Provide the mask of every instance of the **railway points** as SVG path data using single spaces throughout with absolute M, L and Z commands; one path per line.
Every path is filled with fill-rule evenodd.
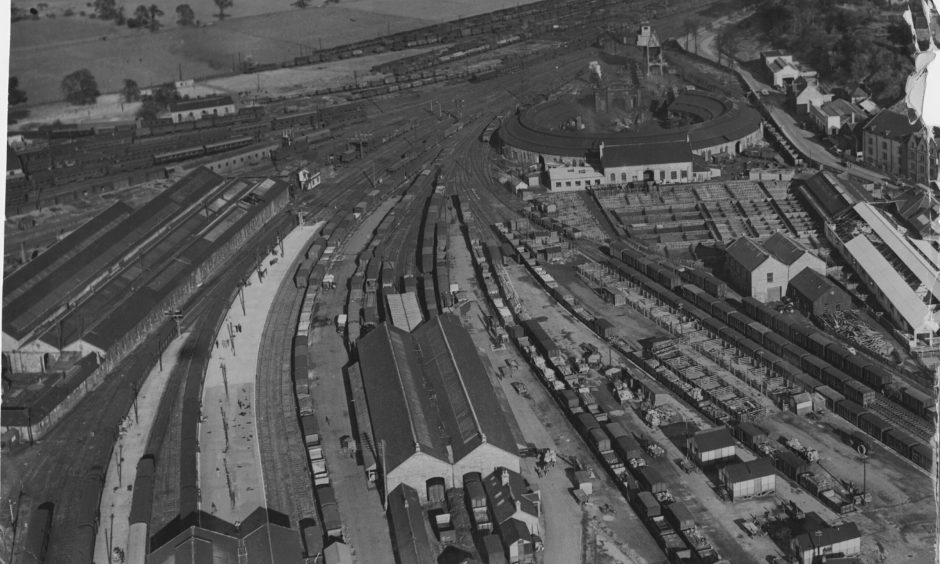
M 630 58 L 604 57 L 604 79 L 582 72 L 611 42 L 609 29 L 595 48 L 560 40 L 494 72 L 418 78 L 402 93 L 374 85 L 333 95 L 355 103 L 332 106 L 305 99 L 272 103 L 264 120 L 221 124 L 231 135 L 185 134 L 186 145 L 164 145 L 151 126 L 149 145 L 161 148 L 160 158 L 224 167 L 229 181 L 252 184 L 265 175 L 291 186 L 289 203 L 232 266 L 207 279 L 180 313 L 183 331 L 178 358 L 167 366 L 165 394 L 147 393 L 152 430 L 134 449 L 102 431 L 132 412 L 132 389 L 160 358 L 138 350 L 34 447 L 16 454 L 31 483 L 50 483 L 32 491 L 23 508 L 43 523 L 53 502 L 49 558 L 107 556 L 109 543 L 165 563 L 178 548 L 209 542 L 229 559 L 245 546 L 250 561 L 274 561 L 277 544 L 285 562 L 322 561 L 325 546 L 343 544 L 357 562 L 393 562 L 408 557 L 394 539 L 413 538 L 415 553 L 438 554 L 448 543 L 484 560 L 490 548 L 523 562 L 718 560 L 746 562 L 795 557 L 788 534 L 846 530 L 866 562 L 927 556 L 934 511 L 916 493 L 926 487 L 924 447 L 932 425 L 924 382 L 864 352 L 847 361 L 848 349 L 794 318 L 793 305 L 757 306 L 717 277 L 728 276 L 699 249 L 721 250 L 739 236 L 762 241 L 775 231 L 786 232 L 831 264 L 833 257 L 789 180 L 736 179 L 739 152 L 767 151 L 748 101 L 640 76 Z M 408 418 L 385 418 L 413 433 L 426 475 L 391 494 L 424 506 L 407 524 L 385 514 L 388 445 L 376 444 L 381 416 L 374 385 L 354 387 L 355 367 L 381 354 L 373 346 L 384 331 L 390 343 L 414 343 L 397 367 Z M 692 431 L 726 427 L 737 436 L 736 460 L 772 460 L 776 480 L 773 495 L 729 500 L 722 467 L 695 463 L 686 443 Z M 237 170 L 207 152 L 248 147 L 248 139 L 292 145 L 272 162 Z M 518 498 L 515 517 L 505 519 L 506 504 L 478 485 L 504 473 L 496 466 L 510 466 L 511 496 L 516 473 L 536 490 Z M 447 361 L 474 349 L 497 401 L 462 400 L 477 391 L 458 374 L 470 364 Z M 517 424 L 510 448 L 474 420 L 483 403 Z M 645 118 L 625 94 L 668 97 L 659 129 L 638 127 Z M 404 61 L 398 71 L 422 73 L 421 67 L 482 55 L 473 46 Z M 398 312 L 392 296 L 413 295 L 424 307 L 415 319 L 388 329 Z M 298 167 L 320 172 L 321 184 L 303 192 L 295 182 Z M 166 309 L 156 350 L 173 340 L 175 309 Z M 483 432 L 493 468 L 460 466 L 486 459 L 468 437 Z M 49 453 L 71 443 L 90 447 L 48 463 Z M 451 323 L 471 340 L 437 335 L 431 327 Z M 683 162 L 663 162 L 651 142 L 664 142 Z M 98 422 L 88 407 L 116 398 Z M 757 426 L 759 440 L 738 434 L 744 422 Z M 839 281 L 858 301 L 861 289 L 848 277 Z M 627 117 L 636 118 L 629 132 L 610 130 Z M 533 527 L 528 504 L 534 494 L 540 502 Z M 503 39 L 525 54 L 526 37 Z M 866 459 L 857 456 L 858 433 L 866 439 Z M 598 25 L 587 19 L 574 25 L 579 34 Z M 135 484 L 132 492 L 113 490 L 117 481 Z M 204 530 L 181 531 L 180 526 L 198 522 Z M 261 202 L 235 197 L 241 209 Z

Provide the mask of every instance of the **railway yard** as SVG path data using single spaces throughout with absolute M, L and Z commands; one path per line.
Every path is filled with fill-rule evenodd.
M 191 562 L 273 563 L 598 563 L 935 562 L 936 478 L 934 335 L 908 334 L 891 323 L 833 239 L 837 201 L 843 218 L 874 200 L 860 188 L 814 192 L 822 172 L 801 168 L 790 181 L 741 177 L 740 166 L 792 169 L 762 136 L 771 129 L 751 100 L 728 93 L 682 98 L 710 116 L 677 137 L 661 123 L 638 123 L 610 134 L 584 130 L 582 116 L 526 130 L 526 117 L 574 97 L 590 121 L 620 121 L 632 108 L 620 87 L 675 100 L 656 78 L 645 79 L 633 35 L 648 21 L 664 41 L 680 35 L 688 10 L 713 18 L 733 9 L 724 3 L 587 2 L 546 1 L 468 18 L 463 41 L 454 22 L 326 50 L 290 64 L 244 69 L 248 73 L 431 45 L 443 46 L 372 69 L 390 80 L 241 104 L 236 114 L 190 121 L 47 128 L 19 139 L 20 177 L 7 184 L 7 245 L 4 250 L 3 464 L 0 560 L 18 563 Z M 797 296 L 796 268 L 815 264 L 825 292 Z M 688 159 L 687 169 L 638 146 L 653 139 Z M 848 306 L 820 316 L 810 307 L 838 295 Z M 713 64 L 709 76 L 735 76 Z M 773 292 L 774 275 L 791 280 Z

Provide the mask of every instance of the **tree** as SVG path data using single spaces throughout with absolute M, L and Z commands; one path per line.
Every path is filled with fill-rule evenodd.
M 149 25 L 150 13 L 147 7 L 143 5 L 139 5 L 135 10 L 133 17 L 127 20 L 128 27 L 134 28 L 145 27 Z
M 122 96 L 126 102 L 135 102 L 140 100 L 141 96 L 140 89 L 136 81 L 129 79 L 124 79 L 124 85 L 121 91 Z
M 195 19 L 195 14 L 191 7 L 187 4 L 183 4 L 176 7 L 176 13 L 179 17 L 178 24 L 182 26 L 190 26 L 194 25 Z
M 8 92 L 8 102 L 11 106 L 27 102 L 27 96 L 25 92 L 19 88 L 18 77 L 11 76 L 9 77 Z
M 96 14 L 99 19 L 107 20 L 116 19 L 118 12 L 116 4 L 116 0 L 95 0 L 93 6 Z
M 233 6 L 233 0 L 213 0 L 215 4 L 219 9 L 217 16 L 220 20 L 226 17 L 224 10 Z
M 148 9 L 149 17 L 149 27 L 150 31 L 157 31 L 161 25 L 157 18 L 164 15 L 164 13 L 156 4 L 151 4 Z
M 97 98 L 100 94 L 95 77 L 92 74 L 88 69 L 81 69 L 66 76 L 61 83 L 61 88 L 66 100 L 71 104 L 78 105 L 94 104 Z

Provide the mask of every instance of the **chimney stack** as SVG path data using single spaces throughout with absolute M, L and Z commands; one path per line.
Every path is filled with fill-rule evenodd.
M 504 468 L 501 471 L 501 483 L 504 487 L 509 485 L 509 473 L 508 469 Z

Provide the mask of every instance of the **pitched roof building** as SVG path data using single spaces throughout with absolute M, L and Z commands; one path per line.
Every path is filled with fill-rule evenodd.
M 174 123 L 197 120 L 205 117 L 212 116 L 230 115 L 236 113 L 236 108 L 233 99 L 229 96 L 225 95 L 193 99 L 189 100 L 180 100 L 171 102 L 168 106 L 170 117 Z
M 820 557 L 830 554 L 841 553 L 845 556 L 852 556 L 860 553 L 860 547 L 861 537 L 856 524 L 852 522 L 831 527 L 827 526 L 812 527 L 793 538 L 791 547 L 800 564 L 813 564 Z
M 359 340 L 361 372 L 376 444 L 385 443 L 385 478 L 389 491 L 404 482 L 425 496 L 427 480 L 443 477 L 449 488 L 467 472 L 479 472 L 484 475 L 501 466 L 519 472 L 520 464 L 517 447 L 486 370 L 469 335 L 453 315 L 442 315 L 420 326 L 410 334 L 385 322 Z
M 824 275 L 807 267 L 791 279 L 787 295 L 792 298 L 799 309 L 805 313 L 818 317 L 824 314 L 836 311 L 844 311 L 849 309 L 852 304 L 851 297 Z
M 531 534 L 541 535 L 539 521 L 541 505 L 541 499 L 539 491 L 533 490 L 520 473 L 504 468 L 499 468 L 484 478 L 483 482 L 494 524 L 498 526 L 510 519 L 516 519 L 525 524 Z

